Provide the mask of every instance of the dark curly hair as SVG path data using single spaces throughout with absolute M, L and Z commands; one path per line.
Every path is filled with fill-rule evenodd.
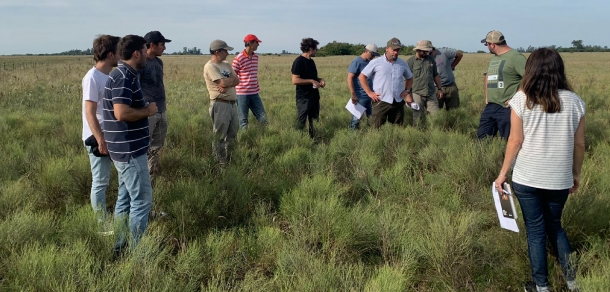
M 311 49 L 316 49 L 319 43 L 318 41 L 313 39 L 314 38 L 303 38 L 300 47 L 301 45 L 301 50 L 303 53 L 307 52 Z

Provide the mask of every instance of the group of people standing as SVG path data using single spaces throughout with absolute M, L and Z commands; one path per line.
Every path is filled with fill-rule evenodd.
M 561 222 L 561 214 L 568 195 L 578 190 L 584 153 L 584 125 L 585 103 L 571 89 L 566 77 L 562 58 L 555 50 L 540 48 L 527 58 L 509 47 L 502 32 L 492 31 L 481 41 L 493 55 L 484 78 L 486 107 L 481 115 L 477 136 L 481 139 L 499 134 L 508 141 L 504 162 L 494 186 L 501 192 L 514 163 L 512 181 L 525 221 L 532 274 L 535 283 L 530 290 L 548 291 L 546 244 L 547 237 L 563 269 L 569 290 L 576 291 L 575 270 L 569 258 L 571 249 Z M 119 190 L 114 215 L 115 226 L 127 226 L 118 232 L 114 252 L 119 256 L 128 245 L 134 247 L 146 229 L 152 206 L 151 176 L 158 172 L 158 152 L 163 147 L 167 131 L 166 98 L 163 80 L 163 63 L 160 58 L 170 40 L 157 31 L 151 31 L 144 36 L 128 35 L 122 38 L 108 35 L 99 35 L 93 42 L 95 65 L 83 78 L 83 127 L 82 138 L 89 154 L 92 176 L 91 203 L 101 225 L 106 226 L 109 219 L 106 210 L 105 194 L 110 180 L 110 165 L 114 163 L 119 175 Z M 417 41 L 415 55 L 404 61 L 398 57 L 403 46 L 398 38 L 388 40 L 383 56 L 374 44 L 365 45 L 362 54 L 354 59 L 348 68 L 347 81 L 352 103 L 362 104 L 376 129 L 387 123 L 403 125 L 406 106 L 413 110 L 413 124 L 418 125 L 425 121 L 426 114 L 434 115 L 440 109 L 450 110 L 461 106 L 453 72 L 463 57 L 462 52 L 446 48 L 435 48 L 429 40 Z M 210 98 L 209 112 L 215 136 L 212 147 L 220 165 L 228 164 L 238 130 L 247 128 L 249 110 L 260 123 L 267 123 L 267 115 L 259 94 L 258 56 L 255 52 L 262 41 L 250 33 L 244 39 L 245 49 L 229 64 L 225 59 L 234 48 L 219 39 L 210 43 L 211 58 L 204 66 L 204 77 Z M 307 122 L 310 138 L 315 136 L 314 121 L 318 119 L 320 108 L 320 88 L 326 87 L 326 80 L 320 78 L 314 61 L 319 43 L 310 37 L 301 41 L 301 54 L 294 60 L 291 70 L 295 90 L 298 128 L 304 129 Z M 358 130 L 360 120 L 353 116 L 349 126 Z M 104 234 L 112 234 L 112 228 L 104 228 Z
M 370 44 L 365 47 L 363 53 L 352 61 L 348 69 L 347 82 L 351 95 L 352 103 L 362 105 L 366 110 L 366 117 L 372 117 L 373 127 L 378 128 L 386 122 L 402 125 L 404 120 L 405 104 L 413 110 L 413 124 L 417 126 L 425 117 L 427 113 L 433 115 L 441 108 L 448 110 L 459 107 L 459 94 L 453 71 L 463 57 L 463 53 L 457 50 L 448 48 L 435 48 L 429 40 L 418 41 L 414 49 L 416 54 L 406 61 L 397 58 L 403 46 L 399 39 L 393 38 L 387 42 L 384 55 L 380 57 L 376 44 Z M 354 115 L 349 128 L 358 129 L 360 120 Z
M 152 206 L 152 193 L 151 176 L 158 171 L 158 151 L 163 147 L 167 130 L 166 99 L 163 78 L 163 61 L 159 58 L 165 50 L 165 44 L 172 42 L 157 31 L 151 31 L 144 36 L 130 35 L 121 38 L 108 35 L 99 35 L 93 43 L 95 66 L 89 70 L 82 81 L 83 93 L 83 127 L 82 136 L 89 155 L 92 175 L 91 203 L 105 235 L 114 234 L 114 225 L 118 225 L 117 239 L 114 249 L 115 255 L 120 255 L 128 245 L 129 239 L 134 247 L 146 229 Z M 111 163 L 117 169 L 119 180 L 118 196 L 115 207 L 113 224 L 106 211 L 106 191 L 109 184 Z

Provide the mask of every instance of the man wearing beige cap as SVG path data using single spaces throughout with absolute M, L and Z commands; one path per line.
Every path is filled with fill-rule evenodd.
M 398 57 L 402 46 L 400 40 L 396 38 L 392 38 L 387 43 L 385 55 L 369 62 L 369 64 L 364 68 L 359 76 L 359 80 L 363 89 L 372 100 L 372 118 L 374 127 L 379 128 L 388 121 L 393 124 L 403 125 L 405 102 L 410 105 L 413 100 L 411 94 L 411 88 L 413 80 L 412 72 L 406 62 Z M 369 86 L 368 79 L 373 79 L 373 88 Z
M 522 54 L 510 48 L 507 44 L 504 36 L 500 31 L 489 31 L 486 38 L 481 41 L 489 50 L 494 55 L 491 60 L 488 70 L 485 77 L 485 89 L 486 107 L 481 115 L 480 122 L 477 132 L 478 139 L 483 139 L 489 136 L 495 136 L 498 131 L 503 139 L 508 139 L 510 132 L 510 110 L 508 102 L 518 89 L 525 69 L 526 59 Z
M 239 84 L 239 79 L 232 67 L 225 61 L 229 51 L 235 49 L 227 45 L 227 43 L 221 40 L 214 40 L 210 45 L 210 50 L 211 58 L 204 67 L 204 76 L 211 100 L 210 102 L 209 113 L 211 117 L 215 136 L 212 145 L 213 150 L 219 163 L 223 165 L 229 162 L 231 156 L 231 152 L 239 127 L 238 122 L 238 116 L 236 108 L 236 93 L 235 86 Z
M 427 112 L 433 115 L 438 112 L 438 100 L 443 98 L 443 92 L 441 87 L 440 78 L 436 65 L 435 59 L 429 55 L 433 48 L 431 41 L 427 40 L 421 40 L 417 42 L 415 49 L 416 54 L 406 61 L 413 73 L 413 96 L 414 102 L 418 104 L 418 109 L 413 109 L 413 124 L 416 126 L 420 124 L 420 120 L 425 121 Z
M 371 99 L 362 88 L 360 84 L 359 77 L 361 72 L 371 60 L 380 55 L 377 46 L 374 44 L 369 44 L 364 48 L 364 52 L 353 60 L 348 69 L 347 81 L 348 87 L 351 93 L 351 99 L 353 104 L 359 104 L 366 108 L 366 116 L 370 117 L 372 113 L 372 101 Z M 359 129 L 360 119 L 353 115 L 350 126 L 351 130 Z M 372 78 L 368 85 L 372 88 Z

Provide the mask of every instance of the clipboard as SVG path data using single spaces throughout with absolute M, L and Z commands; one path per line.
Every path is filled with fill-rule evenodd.
M 516 221 L 517 217 L 517 213 L 514 204 L 514 200 L 512 194 L 512 190 L 509 185 L 507 190 L 504 185 L 502 194 L 499 194 L 495 186 L 495 182 L 492 182 L 491 187 L 492 195 L 499 222 L 501 227 L 510 231 L 519 232 L 519 229 Z M 505 216 L 504 211 L 505 209 L 508 216 L 511 214 L 513 218 Z M 506 197 L 502 198 L 502 195 L 506 195 Z M 503 200 L 504 202 L 504 208 L 503 205 Z M 508 192 L 509 194 L 505 194 Z

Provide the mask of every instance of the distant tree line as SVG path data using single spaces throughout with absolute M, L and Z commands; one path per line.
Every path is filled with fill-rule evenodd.
M 196 47 L 191 48 L 183 47 L 183 50 L 179 52 L 170 53 L 170 55 L 202 55 L 201 49 Z
M 573 40 L 571 43 L 573 47 L 564 47 L 552 45 L 550 46 L 535 47 L 530 45 L 526 48 L 520 47 L 514 49 L 522 53 L 530 53 L 536 50 L 536 49 L 544 47 L 553 49 L 559 52 L 610 52 L 610 48 L 606 46 L 592 45 L 584 45 L 582 40 Z M 486 52 L 481 50 L 476 53 L 484 53 Z
M 359 55 L 363 52 L 365 45 L 363 44 L 353 44 L 342 42 L 332 41 L 324 46 L 320 47 L 316 56 L 358 55 Z M 559 52 L 610 52 L 610 48 L 607 46 L 591 45 L 584 45 L 583 40 L 575 40 L 571 41 L 572 47 L 564 47 L 552 45 L 550 46 L 540 46 L 553 49 Z M 93 48 L 89 48 L 84 50 L 75 49 L 59 53 L 45 54 L 24 54 L 29 56 L 34 55 L 42 56 L 47 55 L 93 55 Z M 194 48 L 183 47 L 182 51 L 178 51 L 168 54 L 171 55 L 199 55 L 208 54 L 208 52 L 202 52 L 201 48 L 193 47 Z M 400 54 L 403 55 L 410 55 L 414 54 L 414 46 L 407 46 L 403 45 Z M 519 47 L 514 49 L 522 53 L 528 53 L 540 48 L 529 45 L 527 48 Z M 286 50 L 282 50 L 281 54 L 293 54 Z M 379 47 L 379 52 L 382 53 L 385 51 L 385 47 Z M 261 55 L 278 55 L 280 54 L 264 53 Z M 485 53 L 488 51 L 478 50 L 477 53 Z
M 325 56 L 348 55 L 360 55 L 364 51 L 365 45 L 363 44 L 349 44 L 351 43 L 333 41 L 324 46 L 320 47 L 317 52 L 317 56 Z M 403 55 L 413 55 L 415 46 L 407 46 L 403 45 L 400 54 Z M 382 53 L 385 51 L 385 47 L 379 47 L 379 52 Z

